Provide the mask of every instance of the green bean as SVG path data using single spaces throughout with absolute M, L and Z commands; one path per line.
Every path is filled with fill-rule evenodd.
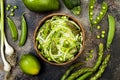
M 7 19 L 7 20 L 9 28 L 11 32 L 11 34 L 13 41 L 16 41 L 18 38 L 18 32 L 15 24 L 12 19 L 11 20 L 8 16 Z
M 97 25 L 103 18 L 105 15 L 107 11 L 108 7 L 107 3 L 103 2 L 102 4 L 102 8 L 99 14 L 96 18 L 96 19 L 92 21 L 93 26 L 94 25 Z
M 22 18 L 21 29 L 21 33 L 20 37 L 19 46 L 23 46 L 25 44 L 27 37 L 27 24 L 23 13 Z
M 73 69 L 77 67 L 78 67 L 84 63 L 77 63 L 71 66 L 70 67 L 64 74 L 61 79 L 61 80 L 65 80 Z
M 88 72 L 84 74 L 75 80 L 84 80 L 90 76 L 90 74 L 91 76 L 93 72 Z
M 101 77 L 101 76 L 105 70 L 107 66 L 108 62 L 110 58 L 110 54 L 108 54 L 105 58 L 104 60 L 99 68 L 98 72 L 92 77 L 91 76 L 90 80 L 96 80 Z
M 108 16 L 109 28 L 107 40 L 106 47 L 109 48 L 110 48 L 110 46 L 113 40 L 115 32 L 115 20 L 113 16 L 109 15 Z

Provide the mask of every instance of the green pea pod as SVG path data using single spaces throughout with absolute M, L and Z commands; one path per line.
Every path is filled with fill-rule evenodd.
M 93 10 L 94 12 L 94 7 L 96 0 L 90 0 L 89 7 L 89 18 L 91 25 L 95 25 L 99 24 L 105 15 L 108 9 L 108 6 L 106 2 L 104 2 L 103 1 L 102 6 L 101 10 L 97 16 L 97 18 L 96 16 L 94 20 L 93 17 L 94 13 Z
M 100 23 L 101 19 L 102 20 L 106 13 L 108 9 L 108 6 L 106 2 L 103 2 L 102 4 L 102 8 L 99 14 L 98 15 L 95 19 L 95 20 L 92 21 L 93 26 L 94 25 L 98 25 L 96 24 Z
M 109 28 L 107 40 L 106 47 L 109 48 L 110 48 L 110 46 L 113 40 L 115 32 L 115 20 L 113 16 L 109 15 L 108 16 Z
M 23 13 L 22 18 L 21 29 L 21 33 L 19 42 L 19 46 L 23 46 L 25 44 L 27 37 L 27 24 Z
M 8 16 L 7 19 L 7 20 L 9 28 L 11 32 L 12 39 L 15 41 L 18 39 L 18 32 L 15 24 L 12 19 L 11 20 Z
M 90 0 L 89 5 L 89 19 L 91 24 L 92 24 L 93 18 L 93 13 L 94 7 L 96 0 Z

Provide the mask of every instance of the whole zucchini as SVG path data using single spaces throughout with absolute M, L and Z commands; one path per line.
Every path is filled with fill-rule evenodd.
M 41 12 L 54 10 L 58 10 L 59 8 L 59 4 L 60 4 L 58 0 L 22 0 L 24 4 L 29 10 L 37 12 Z

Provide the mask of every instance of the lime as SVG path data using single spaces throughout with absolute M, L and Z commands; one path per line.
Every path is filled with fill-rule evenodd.
M 32 75 L 37 75 L 39 72 L 41 68 L 41 66 L 38 60 L 34 55 L 30 54 L 26 54 L 22 55 L 20 60 L 19 65 L 22 71 L 27 74 Z

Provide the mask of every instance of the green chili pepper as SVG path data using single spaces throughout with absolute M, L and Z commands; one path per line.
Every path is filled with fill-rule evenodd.
M 22 17 L 21 30 L 22 28 L 21 32 L 20 41 L 19 42 L 19 46 L 23 46 L 25 44 L 27 36 L 27 24 L 23 13 Z
M 108 16 L 109 28 L 107 40 L 106 47 L 109 48 L 110 48 L 110 46 L 113 40 L 115 32 L 115 20 L 113 16 L 109 15 Z
M 100 78 L 102 74 L 105 70 L 107 66 L 107 64 L 110 58 L 110 54 L 108 54 L 105 58 L 100 67 L 99 68 L 98 72 L 92 77 L 91 76 L 90 80 L 98 80 L 98 78 Z
M 84 63 L 77 63 L 71 66 L 70 67 L 64 74 L 61 79 L 61 80 L 65 80 L 73 69 L 77 67 L 78 67 Z
M 9 28 L 11 32 L 12 39 L 15 41 L 18 39 L 18 32 L 15 24 L 12 19 L 11 20 L 8 16 L 7 19 L 7 20 Z

